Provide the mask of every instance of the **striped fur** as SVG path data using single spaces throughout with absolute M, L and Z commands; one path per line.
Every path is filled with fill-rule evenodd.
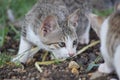
M 99 30 L 100 34 L 101 48 L 100 48 L 102 56 L 103 56 L 104 62 L 105 63 L 100 64 L 99 69 L 98 67 L 98 71 L 102 72 L 103 73 L 110 73 L 114 71 L 116 71 L 117 74 L 119 79 L 120 80 L 120 2 L 119 2 L 116 4 L 114 9 L 115 9 L 113 13 L 105 19 L 104 18 L 101 24 L 100 18 L 95 18 L 99 16 L 94 17 L 90 15 L 87 15 L 90 17 L 88 17 L 92 24 L 96 26 L 92 27 L 95 28 Z
M 79 13 L 80 12 L 79 9 L 75 10 L 69 15 L 69 11 L 65 5 L 62 1 L 54 0 L 39 0 L 31 10 L 25 15 L 24 22 L 22 28 L 21 40 L 19 48 L 18 55 L 24 53 L 24 51 L 31 49 L 34 45 L 39 47 L 40 49 L 44 49 L 53 52 L 54 56 L 57 58 L 64 58 L 72 56 L 75 54 L 76 54 L 77 40 L 77 38 L 76 29 L 78 25 Z M 13 58 L 12 60 L 13 62 L 18 61 L 25 63 L 28 59 L 28 58 L 32 58 L 31 57 L 30 53 L 28 53 L 26 54 L 20 58 L 18 57 Z

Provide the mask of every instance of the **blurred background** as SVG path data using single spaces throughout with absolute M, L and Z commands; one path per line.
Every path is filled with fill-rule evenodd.
M 0 66 L 1 66 L 6 62 L 10 60 L 11 56 L 11 55 L 16 54 L 19 46 L 20 32 L 20 28 L 16 26 L 17 25 L 19 24 L 17 22 L 21 20 L 27 12 L 28 11 L 29 11 L 31 7 L 35 4 L 37 0 L 0 0 Z M 14 25 L 15 23 L 16 25 Z

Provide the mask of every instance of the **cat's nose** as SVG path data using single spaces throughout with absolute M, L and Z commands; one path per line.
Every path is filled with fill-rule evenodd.
M 69 56 L 72 57 L 74 56 L 74 53 L 69 53 Z

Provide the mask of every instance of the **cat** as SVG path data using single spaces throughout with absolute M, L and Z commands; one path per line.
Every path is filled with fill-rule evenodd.
M 99 68 L 98 69 L 99 72 L 106 73 L 110 73 L 114 71 L 116 71 L 117 74 L 119 79 L 120 80 L 120 2 L 118 2 L 115 4 L 114 11 L 111 15 L 106 18 L 100 17 L 98 15 L 88 12 L 86 12 L 86 17 L 87 15 L 89 22 L 90 20 L 90 25 L 91 23 L 92 27 L 98 35 L 100 39 L 101 43 L 101 45 L 100 50 L 104 60 L 104 63 L 100 64 Z
M 22 57 L 17 56 L 11 60 L 14 62 L 18 61 L 22 63 L 26 63 L 26 62 L 29 58 L 34 57 L 30 55 L 30 53 L 25 54 L 23 53 L 26 51 L 31 49 L 34 45 L 39 47 L 40 49 L 44 49 L 48 51 L 51 51 L 57 59 L 66 58 L 66 57 L 70 57 L 76 54 L 77 42 L 78 44 L 77 39 L 76 29 L 78 26 L 78 22 L 80 10 L 78 9 L 74 10 L 69 16 L 69 12 L 67 8 L 64 3 L 64 2 L 56 0 L 39 0 L 33 7 L 25 16 L 24 20 L 22 24 L 21 36 L 19 50 L 17 55 L 22 54 L 24 54 Z

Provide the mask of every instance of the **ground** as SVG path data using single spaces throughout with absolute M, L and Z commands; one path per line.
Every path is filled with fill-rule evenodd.
M 10 24 L 8 18 L 7 20 L 6 12 L 8 8 L 9 8 L 13 9 L 14 13 L 16 18 L 21 18 L 31 7 L 35 2 L 37 0 L 29 0 L 29 2 L 27 2 L 27 0 L 7 0 L 1 0 L 0 3 L 1 6 L 0 11 L 1 9 L 0 18 L 1 16 L 0 21 L 0 80 L 10 79 L 13 80 L 90 80 L 91 73 L 97 71 L 98 65 L 104 61 L 100 55 L 99 47 L 100 49 L 100 44 L 98 44 L 89 48 L 82 53 L 77 56 L 70 59 L 68 59 L 62 62 L 57 62 L 53 64 L 47 65 L 41 65 L 41 67 L 43 71 L 42 73 L 39 72 L 35 66 L 35 62 L 37 61 L 41 61 L 42 60 L 42 56 L 44 53 L 44 51 L 42 50 L 37 53 L 34 57 L 33 61 L 30 62 L 26 64 L 24 69 L 23 70 L 21 65 L 17 65 L 13 63 L 10 62 L 10 59 L 17 54 L 19 44 L 20 34 L 19 28 L 15 28 Z M 68 68 L 68 66 L 71 61 L 76 61 L 80 66 L 80 67 L 77 74 L 71 72 L 71 69 Z M 117 78 L 117 77 L 114 73 L 112 74 L 106 75 L 98 78 L 94 80 L 109 80 L 114 77 Z M 90 43 L 95 42 L 93 41 L 99 40 L 93 30 L 91 30 L 90 35 Z M 79 45 L 78 50 L 82 49 L 84 47 L 88 45 Z M 104 14 L 108 14 L 109 11 L 105 11 L 107 12 L 103 12 L 102 15 Z M 46 59 L 46 60 L 50 60 L 49 54 Z M 1 26 L 4 27 L 6 28 L 1 28 Z M 20 4 L 17 4 L 18 3 Z M 98 14 L 98 11 L 97 12 Z
M 0 67 L 0 80 L 5 79 L 9 79 L 32 80 L 89 80 L 91 72 L 92 72 L 96 71 L 98 66 L 95 66 L 90 69 L 88 69 L 89 64 L 95 61 L 97 57 L 101 56 L 100 55 L 100 51 L 99 50 L 100 44 L 98 44 L 94 46 L 87 49 L 86 51 L 79 55 L 73 58 L 66 60 L 62 62 L 55 63 L 50 65 L 43 65 L 40 67 L 44 70 L 43 71 L 41 74 L 34 65 L 36 61 L 41 61 L 41 54 L 45 52 L 42 50 L 37 53 L 34 57 L 34 61 L 32 61 L 25 65 L 25 69 L 23 70 L 22 71 L 22 66 L 16 65 L 12 63 L 6 61 L 4 65 Z M 6 36 L 10 39 L 6 38 L 6 42 L 3 48 L 1 48 L 1 51 L 3 51 L 15 53 L 15 54 L 11 54 L 5 53 L 8 55 L 12 56 L 16 54 L 17 53 L 19 42 L 20 41 L 13 41 L 15 40 L 10 37 L 12 37 L 14 33 L 8 33 L 10 34 Z M 79 70 L 78 68 L 79 73 L 77 74 L 72 73 L 71 71 L 72 70 L 68 68 L 70 61 L 76 61 L 80 66 Z M 92 30 L 91 32 L 91 42 L 98 40 L 98 39 L 94 32 Z M 112 77 L 114 77 L 114 75 L 108 75 L 106 76 L 104 78 L 104 76 L 97 79 L 95 80 L 101 80 L 102 77 L 102 80 L 108 80 Z M 96 64 L 103 62 L 102 58 L 97 61 L 96 60 Z M 84 47 L 88 45 L 79 45 L 79 49 L 82 49 L 80 48 Z M 49 54 L 47 57 L 48 61 L 49 59 Z M 12 50 L 10 52 L 10 49 L 14 49 Z

